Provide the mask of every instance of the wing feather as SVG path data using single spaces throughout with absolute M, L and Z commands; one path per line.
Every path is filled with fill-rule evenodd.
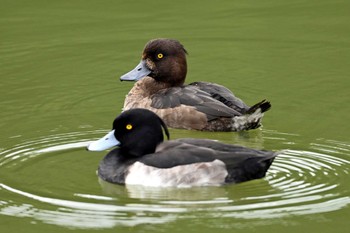
M 195 108 L 199 111 L 207 115 L 208 121 L 222 117 L 230 117 L 243 115 L 241 113 L 234 109 L 227 106 L 222 102 L 214 98 L 208 93 L 199 89 L 194 86 L 187 85 L 182 87 L 169 88 L 158 92 L 151 97 L 152 101 L 151 106 L 158 109 L 174 108 L 182 105 L 191 106 Z

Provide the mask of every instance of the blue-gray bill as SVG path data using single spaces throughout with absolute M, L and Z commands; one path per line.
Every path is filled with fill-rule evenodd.
M 87 150 L 92 151 L 101 151 L 120 145 L 120 142 L 115 138 L 114 133 L 115 131 L 113 130 L 100 139 L 89 144 L 87 148 Z
M 139 64 L 132 70 L 129 72 L 121 76 L 120 79 L 122 81 L 137 81 L 146 76 L 152 72 L 146 65 L 146 62 L 143 60 L 141 60 Z

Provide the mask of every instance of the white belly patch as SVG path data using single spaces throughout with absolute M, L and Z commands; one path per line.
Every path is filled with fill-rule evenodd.
M 261 111 L 261 109 L 257 109 L 253 114 L 238 116 L 234 117 L 232 123 L 232 127 L 234 131 L 238 131 L 246 129 L 248 124 L 257 123 L 260 121 L 264 114 Z
M 129 169 L 127 176 L 126 174 L 125 184 L 134 185 L 138 185 L 158 187 L 165 187 L 176 186 L 180 187 L 201 186 L 212 186 L 219 185 L 223 184 L 228 173 L 227 172 L 225 164 L 219 160 L 215 160 L 211 162 L 196 163 L 187 165 L 182 165 L 170 168 L 164 168 L 166 169 L 151 167 L 139 162 L 137 162 L 130 166 Z

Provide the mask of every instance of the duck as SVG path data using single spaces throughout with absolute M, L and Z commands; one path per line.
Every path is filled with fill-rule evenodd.
M 88 151 L 102 151 L 111 149 L 99 164 L 97 174 L 101 179 L 110 183 L 125 185 L 139 185 L 153 187 L 182 187 L 205 186 L 218 186 L 231 183 L 239 183 L 251 180 L 263 178 L 278 153 L 272 151 L 253 149 L 237 145 L 225 144 L 218 141 L 207 139 L 183 138 L 171 140 L 168 128 L 163 120 L 155 113 L 147 109 L 135 108 L 123 112 L 114 120 L 112 130 L 100 139 L 92 142 L 87 147 Z M 164 141 L 164 132 L 168 140 Z
M 216 83 L 199 81 L 185 84 L 187 69 L 187 62 L 186 58 L 187 52 L 183 45 L 177 40 L 164 38 L 152 39 L 145 45 L 140 62 L 134 69 L 120 77 L 120 81 L 137 81 L 126 96 L 123 107 L 123 111 L 135 108 L 145 108 L 154 112 L 161 117 L 168 127 L 173 128 L 207 131 L 242 131 L 259 128 L 264 113 L 272 107 L 269 101 L 263 100 L 251 106 L 246 105 L 242 100 L 234 95 L 228 88 Z

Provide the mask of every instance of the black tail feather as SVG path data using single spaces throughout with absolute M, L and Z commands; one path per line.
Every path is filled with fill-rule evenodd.
M 271 108 L 271 105 L 269 101 L 266 101 L 265 99 L 260 102 L 254 105 L 247 110 L 246 114 L 251 114 L 255 112 L 256 110 L 260 108 L 262 113 L 263 113 L 267 111 Z
M 226 177 L 226 182 L 231 182 L 238 183 L 255 179 L 259 179 L 265 177 L 266 173 L 270 167 L 275 158 L 279 153 L 280 152 L 265 152 L 271 154 L 264 157 L 258 157 L 260 156 L 252 157 L 251 157 L 247 159 L 241 164 L 233 169 L 229 169 L 229 174 L 227 178 Z
M 257 179 L 265 177 L 266 173 L 270 167 L 275 158 L 278 154 L 279 153 L 274 153 L 264 158 L 258 159 L 253 159 L 249 162 L 245 164 L 246 176 L 247 180 L 253 179 Z

